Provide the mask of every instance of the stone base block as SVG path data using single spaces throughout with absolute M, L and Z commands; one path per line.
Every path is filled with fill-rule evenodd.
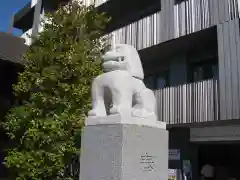
M 126 119 L 121 123 L 115 119 L 122 119 L 122 117 L 114 116 L 109 118 L 114 120 L 112 122 L 103 123 L 103 121 L 97 122 L 96 118 L 94 124 L 85 126 L 82 136 L 82 140 L 80 164 L 80 180 L 168 180 L 168 132 L 160 122 L 151 122 L 149 126 L 147 124 L 147 119 L 141 119 L 136 123 L 128 123 Z M 91 118 L 86 120 L 91 122 Z M 140 121 L 146 121 L 143 123 Z

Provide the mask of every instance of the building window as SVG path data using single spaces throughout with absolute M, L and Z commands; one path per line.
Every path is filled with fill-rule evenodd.
M 164 71 L 164 72 L 154 75 L 146 77 L 144 81 L 146 85 L 149 89 L 159 89 L 164 88 L 168 86 L 169 86 L 169 84 L 168 71 Z
M 215 78 L 217 78 L 218 74 L 218 70 L 217 63 L 216 59 L 209 59 L 211 60 L 195 63 L 190 65 L 189 74 L 189 81 L 192 82 L 200 81 Z
M 148 76 L 150 77 L 146 77 L 144 80 L 146 87 L 150 89 L 154 89 L 155 88 L 154 77 L 152 76 Z
M 168 79 L 166 75 L 159 75 L 161 76 L 157 76 L 155 80 L 155 89 L 159 89 L 164 88 L 168 85 L 167 81 L 168 83 Z

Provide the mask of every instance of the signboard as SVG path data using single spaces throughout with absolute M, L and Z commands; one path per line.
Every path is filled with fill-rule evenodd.
M 240 140 L 240 126 L 238 125 L 234 125 L 236 126 L 217 126 L 213 127 L 195 128 L 191 128 L 190 131 L 190 141 L 193 142 L 219 141 L 233 141 Z
M 168 180 L 177 180 L 177 170 L 175 169 L 168 169 Z
M 180 149 L 169 149 L 169 160 L 180 160 Z

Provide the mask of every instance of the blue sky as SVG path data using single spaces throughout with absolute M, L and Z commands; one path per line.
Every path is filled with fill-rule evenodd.
M 31 0 L 1 0 L 0 13 L 0 29 L 1 33 L 3 30 L 4 32 L 8 31 L 8 29 L 10 22 L 11 18 L 14 14 L 15 13 L 30 1 Z M 16 29 L 14 29 L 13 32 L 13 34 L 17 35 L 21 34 L 19 33 L 21 32 Z

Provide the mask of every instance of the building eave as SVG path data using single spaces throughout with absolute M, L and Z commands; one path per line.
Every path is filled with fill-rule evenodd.
M 18 64 L 24 64 L 23 55 L 28 49 L 29 48 L 28 46 L 24 44 L 24 39 L 20 38 L 4 32 L 0 32 L 0 59 L 3 60 Z
M 112 32 L 114 30 L 124 26 L 138 20 L 161 10 L 161 2 L 158 0 L 130 0 L 132 1 L 126 0 L 108 0 L 96 8 L 99 13 L 105 12 L 107 16 L 111 18 L 111 20 L 106 29 L 106 33 Z
M 25 31 L 31 28 L 33 24 L 34 14 L 34 7 L 31 7 L 31 2 L 28 3 L 14 15 L 13 27 L 20 29 L 24 31 Z

